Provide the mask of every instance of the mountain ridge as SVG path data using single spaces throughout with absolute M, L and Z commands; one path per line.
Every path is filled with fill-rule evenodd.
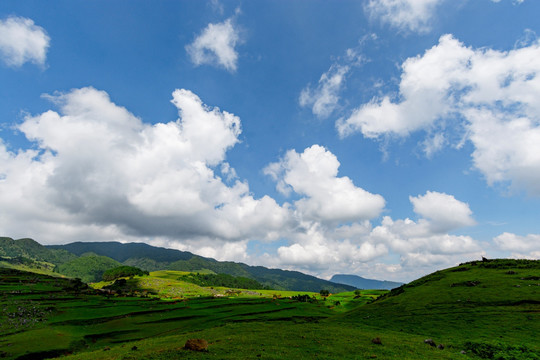
M 382 280 L 368 279 L 357 275 L 345 274 L 334 274 L 330 280 L 330 281 L 334 282 L 348 285 L 353 286 L 359 289 L 367 289 L 390 290 L 396 288 L 404 284 L 405 283 Z
M 95 242 L 78 242 L 61 245 L 42 245 L 32 239 L 27 238 L 16 240 L 6 237 L 0 237 L 0 257 L 14 258 L 18 257 L 41 261 L 45 261 L 55 265 L 55 271 L 69 267 L 78 268 L 77 272 L 71 270 L 69 276 L 84 278 L 89 282 L 101 280 L 98 275 L 108 269 L 104 266 L 99 273 L 91 269 L 85 269 L 84 263 L 92 263 L 88 261 L 80 261 L 81 256 L 90 253 L 94 253 L 96 257 L 107 257 L 125 265 L 135 266 L 147 271 L 166 270 L 194 271 L 207 269 L 219 273 L 250 278 L 258 281 L 264 285 L 277 290 L 309 291 L 316 292 L 325 289 L 335 293 L 356 290 L 353 286 L 335 283 L 296 271 L 273 269 L 260 266 L 253 266 L 242 263 L 230 262 L 221 262 L 211 258 L 207 258 L 188 252 L 178 250 L 156 247 L 143 243 Z M 113 262 L 109 262 L 111 267 Z

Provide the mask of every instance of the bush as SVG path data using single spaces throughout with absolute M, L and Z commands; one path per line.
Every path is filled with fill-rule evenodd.
M 135 267 L 127 266 L 121 266 L 105 271 L 102 277 L 104 281 L 112 281 L 124 277 L 140 276 L 149 275 L 149 272 L 140 269 Z
M 290 299 L 300 302 L 305 302 L 316 303 L 317 301 L 314 295 L 313 297 L 307 294 L 302 295 L 300 294 L 299 294 L 295 296 L 290 297 L 292 298 Z
M 204 287 L 211 287 L 215 286 L 220 287 L 226 287 L 230 288 L 254 290 L 269 289 L 268 287 L 263 285 L 256 280 L 244 277 L 237 277 L 226 274 L 192 274 L 184 275 L 178 278 L 178 280 L 189 282 Z
M 536 360 L 540 359 L 533 351 L 524 346 L 512 346 L 500 343 L 486 343 L 466 342 L 465 345 L 466 350 L 468 350 L 479 357 L 485 359 L 508 360 Z

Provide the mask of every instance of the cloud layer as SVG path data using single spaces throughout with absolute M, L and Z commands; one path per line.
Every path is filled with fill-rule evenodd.
M 161 237 L 179 240 L 216 239 L 239 241 L 246 238 L 265 238 L 275 230 L 284 226 L 287 212 L 268 197 L 254 199 L 250 194 L 247 184 L 234 179 L 229 186 L 213 169 L 224 161 L 226 151 L 236 144 L 241 130 L 239 119 L 232 114 L 205 106 L 196 95 L 186 90 L 175 90 L 172 102 L 179 109 L 180 120 L 167 123 L 146 124 L 123 108 L 112 103 L 106 93 L 92 88 L 83 88 L 50 97 L 60 108 L 60 113 L 51 110 L 36 116 L 30 116 L 18 127 L 26 137 L 37 144 L 38 149 L 9 153 L 4 146 L 1 152 L 4 178 L 2 182 L 1 202 L 12 204 L 12 212 L 5 212 L 0 219 L 1 227 L 5 233 L 20 234 L 23 228 L 28 235 L 39 234 L 42 241 L 54 242 L 56 236 L 67 240 L 99 238 L 112 240 L 127 236 L 146 238 Z M 44 231 L 54 223 L 70 225 L 69 233 Z M 88 233 L 89 227 L 111 230 L 98 235 Z
M 235 48 L 241 41 L 238 29 L 235 26 L 232 17 L 221 23 L 210 24 L 196 37 L 192 43 L 186 46 L 186 50 L 190 56 L 192 62 L 198 66 L 204 64 L 222 67 L 231 72 L 235 72 L 237 68 L 238 54 Z
M 295 208 L 301 215 L 303 219 L 325 222 L 343 222 L 370 219 L 378 216 L 384 207 L 385 202 L 382 196 L 373 194 L 355 186 L 349 177 L 337 177 L 340 164 L 335 155 L 319 145 L 313 145 L 300 154 L 291 149 L 280 162 L 271 164 L 264 170 L 278 182 L 278 190 L 287 195 L 292 191 L 304 197 L 294 202 Z
M 369 0 L 365 6 L 365 11 L 370 18 L 374 20 L 378 20 L 382 23 L 387 24 L 400 32 L 407 33 L 413 32 L 422 34 L 430 31 L 432 24 L 436 17 L 437 8 L 448 0 Z M 516 4 L 521 4 L 526 0 L 509 0 Z M 502 0 L 490 0 L 497 3 Z
M 388 24 L 392 27 L 402 31 L 406 31 L 424 33 L 430 30 L 430 25 L 437 6 L 446 0 L 369 0 L 365 6 L 365 10 L 371 18 L 378 19 L 382 22 Z
M 385 215 L 376 227 L 372 223 L 385 209 L 385 198 L 356 186 L 351 179 L 338 173 L 340 163 L 334 154 L 320 145 L 314 145 L 299 153 L 291 149 L 278 161 L 267 166 L 263 171 L 275 180 L 278 190 L 294 199 L 281 205 L 269 196 L 254 198 L 246 182 L 237 178 L 234 170 L 226 161 L 226 152 L 237 144 L 241 129 L 240 118 L 230 113 L 205 105 L 197 95 L 185 89 L 173 91 L 171 103 L 178 109 L 179 119 L 166 123 L 147 124 L 124 108 L 113 103 L 106 92 L 87 87 L 47 97 L 59 108 L 25 118 L 18 128 L 34 144 L 34 148 L 13 153 L 0 142 L 0 202 L 9 205 L 0 211 L 0 231 L 15 237 L 33 236 L 45 243 L 98 240 L 143 241 L 155 245 L 193 251 L 204 256 L 298 270 L 327 277 L 337 272 L 354 272 L 395 279 L 411 278 L 444 266 L 485 254 L 478 241 L 469 236 L 450 234 L 455 230 L 475 225 L 471 210 L 467 204 L 448 194 L 431 191 L 408 198 L 418 219 L 394 219 Z M 494 240 L 501 250 L 520 251 L 534 257 L 538 251 L 536 235 L 522 236 L 504 234 Z M 249 243 L 276 243 L 274 250 L 252 255 L 248 250 Z
M 318 85 L 314 88 L 308 86 L 302 90 L 299 99 L 300 106 L 311 106 L 313 114 L 320 118 L 326 118 L 333 112 L 339 101 L 339 93 L 344 83 L 345 77 L 350 70 L 350 66 L 334 64 L 327 72 L 323 74 L 319 80 Z
M 466 46 L 451 35 L 443 35 L 438 44 L 421 55 L 408 59 L 403 63 L 401 81 L 399 87 L 399 99 L 395 100 L 389 95 L 374 99 L 354 110 L 350 117 L 338 121 L 336 125 L 340 136 L 346 136 L 359 132 L 370 139 L 388 135 L 402 137 L 423 129 L 433 137 L 426 139 L 426 154 L 430 155 L 443 147 L 452 137 L 461 139 L 461 143 L 450 144 L 457 147 L 461 146 L 463 139 L 471 141 L 474 146 L 472 156 L 473 164 L 485 177 L 489 185 L 498 182 L 509 183 L 511 188 L 524 189 L 534 195 L 540 195 L 540 117 L 540 107 L 537 100 L 540 96 L 540 63 L 536 60 L 540 55 L 540 42 L 536 40 L 531 44 L 509 51 L 499 51 L 485 48 L 475 49 Z
M 26 18 L 13 16 L 0 21 L 0 57 L 8 66 L 19 67 L 28 62 L 40 65 L 44 65 L 46 60 L 46 54 L 50 43 L 50 39 L 45 30 L 41 27 L 34 24 L 33 20 Z

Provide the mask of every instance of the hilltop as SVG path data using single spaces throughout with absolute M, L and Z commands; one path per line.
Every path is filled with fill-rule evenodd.
M 242 263 L 217 260 L 196 255 L 189 252 L 155 247 L 142 243 L 96 242 L 77 242 L 64 245 L 44 246 L 31 239 L 22 239 L 16 240 L 4 237 L 0 239 L 0 256 L 6 266 L 22 269 L 36 270 L 45 267 L 48 273 L 57 272 L 68 276 L 81 278 L 85 282 L 101 281 L 101 276 L 105 271 L 120 265 L 127 265 L 137 267 L 146 271 L 170 270 L 185 271 L 202 271 L 209 270 L 218 274 L 227 274 L 232 276 L 249 278 L 257 281 L 265 287 L 280 290 L 289 290 L 318 292 L 322 289 L 326 289 L 333 293 L 355 290 L 353 286 L 335 283 L 295 271 L 268 268 L 260 266 L 252 266 Z
M 400 332 L 424 336 L 445 344 L 452 343 L 457 344 L 483 358 L 502 359 L 540 359 L 540 347 L 538 341 L 540 330 L 540 260 L 521 260 L 499 259 L 465 263 L 458 266 L 436 272 L 394 289 L 371 304 L 355 309 L 338 319 L 339 322 L 383 329 L 392 329 Z M 514 352 L 521 355 L 507 355 Z M 528 353 L 533 352 L 536 357 Z
M 204 288 L 184 282 L 182 274 L 172 271 L 160 272 L 127 280 L 126 285 L 152 286 L 163 293 L 181 290 L 187 298 L 166 301 L 141 294 L 137 297 L 115 294 L 100 295 L 80 282 L 0 268 L 0 309 L 7 322 L 0 329 L 0 356 L 13 359 L 39 359 L 61 357 L 68 359 L 148 359 L 161 360 L 174 358 L 267 359 L 433 359 L 459 359 L 538 360 L 540 356 L 538 337 L 540 330 L 540 261 L 504 260 L 471 262 L 436 272 L 388 292 L 380 290 L 351 292 L 322 297 L 317 294 L 297 295 L 263 291 L 227 292 L 220 288 Z M 195 353 L 183 349 L 186 339 L 206 339 L 209 352 Z M 229 294 L 217 297 L 216 293 Z

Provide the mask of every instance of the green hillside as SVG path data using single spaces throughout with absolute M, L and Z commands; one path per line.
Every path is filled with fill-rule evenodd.
M 26 238 L 17 240 L 7 237 L 0 237 L 0 256 L 5 257 L 22 257 L 39 261 L 42 261 L 58 265 L 58 264 L 62 264 L 77 258 L 77 256 L 63 249 L 50 249 L 40 244 L 34 240 Z
M 108 257 L 96 255 L 89 253 L 63 264 L 59 265 L 57 269 L 58 272 L 69 277 L 75 278 L 79 278 L 84 282 L 94 282 L 101 281 L 103 273 L 111 269 L 121 266 L 121 263 Z
M 456 267 L 436 272 L 393 290 L 373 303 L 356 309 L 336 321 L 355 326 L 368 326 L 383 329 L 392 329 L 397 331 L 431 338 L 438 343 L 458 345 L 472 352 L 476 352 L 485 358 L 502 359 L 540 359 L 540 344 L 539 340 L 540 328 L 540 261 L 524 260 L 491 260 L 466 263 Z
M 540 261 L 514 260 L 494 260 L 466 264 L 434 273 L 389 292 L 378 290 L 334 294 L 326 298 L 312 294 L 298 297 L 299 293 L 264 290 L 227 293 L 226 289 L 201 287 L 178 279 L 186 273 L 163 271 L 127 280 L 124 284 L 132 294 L 137 287 L 139 298 L 89 289 L 79 282 L 8 269 L 0 269 L 0 357 L 11 359 L 40 359 L 61 357 L 67 359 L 236 359 L 457 359 L 540 360 L 538 337 L 540 330 Z M 186 339 L 206 339 L 209 351 L 200 353 L 183 350 Z M 176 299 L 164 301 L 146 295 L 145 288 Z
M 278 290 L 289 290 L 319 292 L 322 288 L 334 292 L 353 291 L 355 287 L 347 285 L 334 283 L 295 271 L 288 271 L 277 269 L 270 269 L 259 266 L 250 266 L 245 264 L 225 261 L 223 262 L 195 255 L 189 252 L 160 248 L 141 243 L 130 243 L 124 244 L 116 242 L 76 242 L 71 244 L 47 246 L 48 249 L 68 251 L 79 256 L 85 253 L 90 252 L 111 258 L 126 265 L 136 267 L 147 271 L 170 270 L 194 272 L 206 269 L 218 274 L 226 274 L 238 277 L 246 277 L 257 281 L 264 286 Z

